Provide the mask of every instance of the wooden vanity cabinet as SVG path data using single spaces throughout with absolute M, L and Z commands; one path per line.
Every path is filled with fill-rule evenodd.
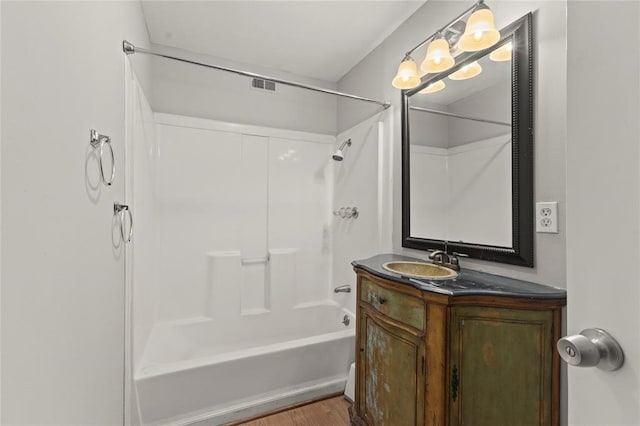
M 424 383 L 425 357 L 424 330 L 426 325 L 425 306 L 420 298 L 375 284 L 364 278 L 359 286 L 359 299 L 362 303 L 362 308 L 358 309 L 357 326 L 358 358 L 356 362 L 358 368 L 356 381 L 361 384 L 357 389 L 356 399 L 360 413 L 366 424 L 400 425 L 405 424 L 424 424 Z
M 555 343 L 560 337 L 561 310 L 565 300 L 525 299 L 489 296 L 449 296 L 426 291 L 380 278 L 362 270 L 356 270 L 358 279 L 357 310 L 356 385 L 355 402 L 351 409 L 352 424 L 375 426 L 445 425 L 494 426 L 559 425 L 559 358 L 555 352 Z

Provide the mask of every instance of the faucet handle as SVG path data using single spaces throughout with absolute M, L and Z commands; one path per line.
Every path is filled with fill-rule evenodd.
M 432 260 L 437 263 L 448 263 L 450 259 L 448 254 L 444 251 L 440 250 L 436 250 L 429 254 L 428 258 Z

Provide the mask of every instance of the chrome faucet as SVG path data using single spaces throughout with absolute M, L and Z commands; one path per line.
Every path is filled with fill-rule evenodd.
M 458 271 L 460 270 L 459 261 L 455 254 L 448 255 L 445 251 L 440 250 L 436 250 L 429 254 L 428 258 L 432 260 L 434 264 L 436 264 Z
M 350 293 L 351 291 L 351 286 L 347 284 L 348 285 L 337 286 L 339 287 L 334 288 L 334 292 L 337 293 Z

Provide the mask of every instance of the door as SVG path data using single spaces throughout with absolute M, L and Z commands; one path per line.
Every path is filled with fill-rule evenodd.
M 362 309 L 359 320 L 360 333 L 358 369 L 359 379 L 359 411 L 369 426 L 378 426 L 419 425 L 424 424 L 423 416 L 424 384 L 424 347 L 417 337 L 392 325 L 379 316 Z
M 567 282 L 567 335 L 574 335 L 587 328 L 603 328 L 616 339 L 624 351 L 625 361 L 620 370 L 609 372 L 594 368 L 567 367 L 568 387 L 568 424 L 572 426 L 619 425 L 640 425 L 640 245 L 640 121 L 640 9 L 638 1 L 569 1 L 567 13 L 567 130 L 567 204 L 566 208 Z M 606 55 L 618 58 L 614 67 L 607 67 L 590 54 L 610 45 L 606 40 L 608 31 L 594 22 L 615 22 L 616 32 L 624 35 L 625 43 L 615 43 Z M 604 90 L 592 90 L 601 83 L 604 75 L 609 83 Z

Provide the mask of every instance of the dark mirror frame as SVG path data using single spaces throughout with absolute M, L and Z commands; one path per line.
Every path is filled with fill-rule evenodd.
M 501 39 L 496 45 L 482 51 L 461 54 L 456 59 L 456 65 L 445 72 L 424 76 L 419 87 L 402 91 L 402 108 L 401 112 L 402 134 L 402 247 L 424 250 L 444 250 L 478 259 L 530 267 L 534 267 L 534 246 L 533 157 L 534 153 L 533 126 L 533 54 L 532 13 L 529 13 L 501 30 Z M 416 237 L 410 235 L 410 172 L 409 97 L 418 92 L 432 82 L 441 79 L 454 72 L 466 64 L 479 59 L 512 39 L 514 43 L 512 62 L 512 247 L 505 247 Z

